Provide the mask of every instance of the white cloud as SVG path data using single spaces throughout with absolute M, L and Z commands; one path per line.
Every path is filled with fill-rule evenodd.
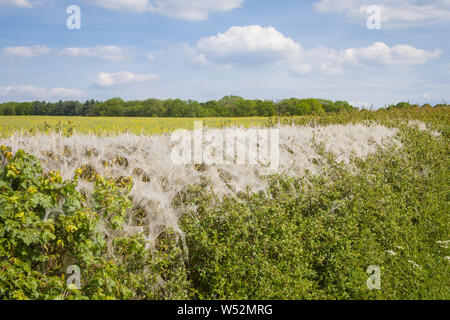
M 237 8 L 241 6 L 244 0 L 153 0 L 155 1 L 147 0 L 92 0 L 88 3 L 96 5 L 112 10 L 137 12 L 140 13 L 148 12 L 181 19 L 196 21 L 208 19 L 210 12 L 226 12 Z
M 391 47 L 382 42 L 376 42 L 366 47 L 337 50 L 332 48 L 320 47 L 310 49 L 301 47 L 301 45 L 272 27 L 263 27 L 255 25 L 242 27 L 231 27 L 225 32 L 199 40 L 194 47 L 186 47 L 187 56 L 192 62 L 209 67 L 231 68 L 236 65 L 250 66 L 255 65 L 271 65 L 275 64 L 287 66 L 291 75 L 296 76 L 304 76 L 313 72 L 318 72 L 328 74 L 340 74 L 349 69 L 362 68 L 373 66 L 383 66 L 406 67 L 424 64 L 438 57 L 443 53 L 438 49 L 431 51 L 416 48 L 406 44 L 395 45 Z
M 313 66 L 309 64 L 301 64 L 297 65 L 294 65 L 289 68 L 290 73 L 295 76 L 302 76 L 308 74 L 313 70 Z
M 47 89 L 33 86 L 2 86 L 0 89 L 0 97 L 5 98 L 11 98 L 24 100 L 28 99 L 47 100 L 52 100 L 67 99 L 71 98 L 75 99 L 87 96 L 84 92 L 76 89 L 64 88 L 60 87 Z
M 229 28 L 225 33 L 221 33 L 198 41 L 195 47 L 190 49 L 189 54 L 192 61 L 206 65 L 209 64 L 227 65 L 238 64 L 266 64 L 300 57 L 302 49 L 300 45 L 290 38 L 286 37 L 281 33 L 272 27 L 262 27 L 258 25 L 253 25 L 241 27 L 237 26 Z
M 392 65 L 422 65 L 432 59 L 438 58 L 442 53 L 438 48 L 433 51 L 429 51 L 416 48 L 405 44 L 397 45 L 390 47 L 382 42 L 376 42 L 370 46 L 356 49 L 350 49 L 343 53 L 349 55 L 349 59 L 354 59 L 358 60 L 362 63 Z
M 153 7 L 149 0 L 88 0 L 90 1 L 85 0 L 90 4 L 100 6 L 110 10 L 123 11 L 139 12 L 143 12 L 150 11 Z
M 109 61 L 120 61 L 126 58 L 127 52 L 125 49 L 120 48 L 116 46 L 102 46 L 86 47 L 82 48 L 78 47 L 72 47 L 63 49 L 60 54 L 73 57 L 80 57 L 91 58 Z
M 378 67 L 386 66 L 397 67 L 406 67 L 425 64 L 431 60 L 439 57 L 442 52 L 438 49 L 430 51 L 420 49 L 404 44 L 397 45 L 390 47 L 382 42 L 375 42 L 369 46 L 358 48 L 351 48 L 343 50 L 338 50 L 321 47 L 305 50 L 302 58 L 299 63 L 291 66 L 289 70 L 292 75 L 297 76 L 302 76 L 315 70 L 327 74 L 340 74 L 349 69 L 361 68 L 373 66 Z
M 369 0 L 321 0 L 314 3 L 314 8 L 319 12 L 332 12 L 344 14 L 351 19 L 365 21 L 369 16 L 366 11 L 369 6 L 377 4 L 381 9 L 382 26 L 393 27 L 407 27 L 430 22 L 435 22 L 450 21 L 450 0 L 381 0 L 377 1 Z
M 31 8 L 33 5 L 30 1 L 26 0 L 0 0 L 0 6 L 2 5 L 11 6 L 15 6 L 27 8 Z
M 167 16 L 189 20 L 207 20 L 210 12 L 226 12 L 240 7 L 244 0 L 164 0 L 154 1 L 153 3 L 154 12 Z
M 35 46 L 29 47 L 25 46 L 13 47 L 6 47 L 3 49 L 3 53 L 8 55 L 12 55 L 30 58 L 50 53 L 50 49 L 45 46 L 41 46 L 37 45 Z
M 107 87 L 117 85 L 130 83 L 134 83 L 147 82 L 157 80 L 160 78 L 158 74 L 135 74 L 128 71 L 120 71 L 122 72 L 110 73 L 102 72 L 97 76 L 96 80 L 96 84 L 101 87 Z
M 431 100 L 432 98 L 432 96 L 425 92 L 423 94 L 422 92 L 422 97 L 427 100 Z

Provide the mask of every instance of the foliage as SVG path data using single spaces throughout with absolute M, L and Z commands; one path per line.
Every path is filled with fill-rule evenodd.
M 151 251 L 141 234 L 112 237 L 107 235 L 114 231 L 120 233 L 125 218 L 131 203 L 127 196 L 132 184 L 123 181 L 119 184 L 114 180 L 96 176 L 94 196 L 88 201 L 76 189 L 81 170 L 77 171 L 72 180 L 64 181 L 58 172 L 43 173 L 40 163 L 33 157 L 20 150 L 14 156 L 8 147 L 2 146 L 3 165 L 0 175 L 0 299 L 145 299 L 184 298 L 186 282 L 183 264 L 180 264 L 181 254 L 176 238 L 173 234 L 158 241 L 157 248 Z M 78 291 L 66 284 L 65 276 L 69 265 L 77 265 L 81 271 L 81 287 Z
M 449 205 L 448 201 L 449 151 L 448 141 L 403 125 L 401 133 L 403 148 L 393 146 L 363 160 L 354 160 L 356 170 L 339 163 L 328 153 L 323 175 L 294 178 L 280 176 L 272 177 L 267 194 L 243 194 L 217 202 L 206 184 L 190 188 L 184 203 L 198 205 L 198 209 L 183 216 L 183 229 L 186 233 L 189 252 L 189 276 L 196 291 L 196 297 L 204 299 L 449 299 L 448 267 L 449 257 L 448 242 L 449 229 L 448 220 Z M 369 276 L 366 272 L 369 265 L 378 265 L 381 269 L 382 290 L 369 290 L 365 283 Z
M 95 176 L 93 198 L 86 199 L 76 188 L 84 170 L 77 171 L 73 179 L 65 181 L 57 172 L 43 172 L 37 160 L 19 150 L 14 156 L 8 147 L 1 147 L 0 194 L 0 299 L 315 299 L 449 299 L 449 194 L 449 126 L 448 106 L 426 107 L 413 107 L 339 112 L 317 115 L 252 119 L 262 126 L 275 126 L 279 124 L 318 125 L 377 122 L 386 126 L 399 128 L 399 144 L 383 148 L 363 159 L 353 158 L 349 164 L 340 163 L 319 144 L 316 149 L 324 156 L 321 175 L 308 174 L 299 177 L 267 176 L 269 187 L 264 194 L 241 193 L 218 200 L 206 180 L 181 192 L 176 200 L 179 207 L 185 243 L 172 230 L 167 230 L 153 243 L 148 243 L 140 233 L 128 233 L 122 225 L 133 214 L 128 196 L 132 181 L 127 179 L 116 180 Z M 82 275 L 80 290 L 73 290 L 66 285 L 66 272 L 69 265 L 79 265 Z M 367 286 L 367 267 L 377 264 L 381 269 L 381 290 L 369 290 Z M 220 105 L 237 105 L 242 98 L 228 97 L 210 106 L 220 110 Z M 222 126 L 234 124 L 231 119 L 207 120 L 210 126 Z M 192 123 L 178 118 L 175 126 L 188 126 Z M 245 117 L 235 121 L 252 126 Z M 256 102 L 253 107 L 261 108 L 261 103 Z M 322 100 L 321 105 L 332 106 Z
M 201 103 L 193 100 L 169 99 L 165 100 L 149 99 L 142 101 L 130 101 L 126 102 L 120 98 L 113 98 L 103 102 L 88 100 L 83 104 L 77 101 L 61 101 L 54 103 L 39 101 L 22 103 L 10 102 L 0 104 L 0 115 L 36 115 L 59 116 L 88 116 L 111 117 L 197 117 L 242 117 L 288 115 L 297 115 L 320 114 L 325 112 L 338 112 L 353 109 L 348 103 L 326 101 L 326 103 L 320 103 L 326 100 L 308 99 L 300 99 L 293 98 L 276 102 L 268 100 L 248 100 L 235 96 L 228 96 L 217 101 L 213 100 Z
M 8 102 L 0 104 L 0 115 L 10 116 L 15 115 L 77 116 L 100 117 L 164 117 L 175 118 L 187 117 L 194 118 L 217 117 L 251 117 L 296 116 L 334 114 L 345 112 L 351 112 L 356 109 L 345 101 L 335 101 L 320 99 L 303 99 L 291 98 L 278 101 L 266 100 L 250 100 L 237 96 L 227 96 L 217 101 L 198 102 L 193 100 L 170 99 L 164 100 L 154 99 L 125 101 L 120 98 L 114 98 L 104 101 L 88 100 L 83 103 L 76 101 L 59 101 L 54 103 L 42 101 L 26 102 Z M 401 102 L 396 105 L 391 105 L 387 109 L 402 109 L 421 108 L 418 105 L 412 105 L 408 102 Z M 436 105 L 435 108 L 449 106 L 445 103 Z M 424 104 L 422 108 L 431 108 L 430 104 Z
M 391 127 L 397 127 L 402 123 L 410 121 L 421 121 L 430 125 L 432 130 L 437 130 L 448 136 L 450 130 L 444 119 L 449 117 L 449 106 L 443 105 L 435 107 L 427 106 L 407 108 L 381 108 L 377 110 L 364 110 L 349 109 L 343 101 L 342 105 L 345 111 L 322 113 L 315 115 L 294 116 L 254 117 L 226 117 L 228 108 L 223 108 L 216 101 L 217 112 L 225 116 L 220 118 L 158 118 L 142 113 L 141 117 L 128 118 L 124 117 L 86 117 L 22 116 L 0 116 L 0 136 L 6 137 L 19 130 L 24 134 L 32 134 L 52 131 L 58 133 L 62 131 L 65 136 L 71 135 L 75 131 L 79 133 L 90 133 L 98 135 L 106 135 L 126 133 L 157 135 L 169 133 L 177 129 L 193 130 L 195 121 L 202 121 L 204 127 L 219 128 L 234 126 L 247 128 L 252 127 L 271 127 L 280 125 L 291 125 L 308 126 L 370 122 L 374 122 Z M 277 113 L 270 107 L 274 107 L 270 101 L 256 101 L 257 113 L 268 114 Z M 227 97 L 222 104 L 231 106 L 236 98 Z M 197 103 L 190 101 L 193 110 L 198 107 Z M 327 101 L 323 100 L 321 105 L 327 105 Z M 342 104 L 338 100 L 337 104 Z

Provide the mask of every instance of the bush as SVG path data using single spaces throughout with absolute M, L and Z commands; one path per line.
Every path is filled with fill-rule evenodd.
M 0 171 L 0 299 L 148 299 L 185 298 L 187 284 L 183 265 L 180 261 L 182 257 L 176 238 L 169 233 L 156 244 L 153 250 L 148 249 L 148 244 L 141 234 L 127 236 L 122 227 L 131 203 L 127 196 L 132 183 L 123 180 L 119 183 L 113 180 L 97 176 L 95 182 L 95 189 L 92 199 L 87 200 L 76 189 L 81 169 L 72 179 L 65 182 L 57 172 L 44 173 L 37 159 L 20 150 L 14 156 L 8 147 L 2 146 L 3 166 Z M 81 273 L 81 289 L 76 291 L 72 285 L 66 283 L 66 273 L 70 265 L 79 266 Z M 122 236 L 107 236 L 115 233 Z
M 272 177 L 268 194 L 244 195 L 226 198 L 223 202 L 216 201 L 206 185 L 189 188 L 185 203 L 200 206 L 182 218 L 189 252 L 189 277 L 197 292 L 195 297 L 206 299 L 450 299 L 447 274 L 449 250 L 445 246 L 449 233 L 448 220 L 448 189 L 442 187 L 448 185 L 448 145 L 445 140 L 405 126 L 401 134 L 403 148 L 392 147 L 378 152 L 365 160 L 354 160 L 354 168 L 339 164 L 329 154 L 320 176 L 309 176 L 302 178 Z M 375 264 L 381 268 L 381 290 L 369 290 L 366 284 L 368 279 L 367 268 Z

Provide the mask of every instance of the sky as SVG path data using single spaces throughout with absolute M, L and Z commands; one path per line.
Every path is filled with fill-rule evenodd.
M 248 99 L 319 98 L 350 101 L 353 105 L 377 108 L 402 101 L 437 104 L 450 100 L 450 0 L 315 0 L 309 1 L 277 0 L 33 0 L 0 0 L 0 101 L 65 100 L 108 99 L 116 96 L 128 100 L 155 98 L 177 98 L 204 101 L 221 98 L 226 95 L 238 95 Z M 69 10 L 75 5 L 80 11 Z

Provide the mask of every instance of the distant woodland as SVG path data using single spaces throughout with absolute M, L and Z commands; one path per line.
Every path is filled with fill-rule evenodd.
M 0 115 L 36 115 L 59 116 L 118 117 L 250 117 L 254 116 L 267 117 L 279 115 L 284 116 L 318 115 L 328 113 L 335 113 L 357 109 L 345 101 L 333 101 L 321 99 L 300 99 L 294 98 L 277 101 L 265 100 L 250 100 L 237 96 L 227 96 L 221 99 L 204 102 L 200 102 L 192 100 L 170 99 L 165 100 L 155 99 L 125 101 L 120 98 L 114 98 L 104 101 L 88 100 L 84 103 L 77 101 L 70 101 L 48 102 L 43 101 L 23 102 L 8 102 L 0 104 Z M 387 107 L 405 108 L 418 107 L 405 102 Z

